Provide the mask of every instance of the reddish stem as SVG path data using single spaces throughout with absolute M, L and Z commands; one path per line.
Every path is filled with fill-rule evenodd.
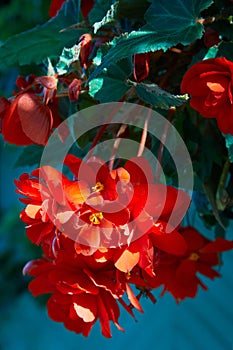
M 152 109 L 149 109 L 148 114 L 146 118 L 144 123 L 144 127 L 142 133 L 141 139 L 138 151 L 137 156 L 138 157 L 142 156 L 145 146 L 148 132 L 148 126 L 152 113 Z
M 105 124 L 103 124 L 95 137 L 91 145 L 89 153 L 89 157 L 91 156 L 94 150 L 94 148 L 97 144 L 101 138 L 102 136 L 109 124 L 111 122 L 115 115 L 119 110 L 121 106 L 122 105 L 118 105 L 116 109 L 111 113 Z M 124 102 L 126 99 L 131 90 L 131 89 L 126 92 L 126 94 L 118 101 L 120 102 Z
M 167 136 L 169 125 L 175 113 L 176 109 L 175 107 L 171 107 L 169 110 L 169 113 L 167 119 L 168 122 L 165 125 L 162 136 L 161 135 L 161 140 L 158 152 L 157 165 L 156 170 L 156 174 L 155 179 L 156 183 L 159 183 L 161 174 L 162 162 L 164 146 Z

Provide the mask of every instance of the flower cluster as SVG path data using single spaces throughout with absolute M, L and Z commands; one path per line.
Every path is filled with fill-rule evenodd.
M 118 321 L 120 314 L 119 305 L 123 306 L 133 318 L 133 308 L 141 312 L 140 297 L 146 294 L 154 303 L 153 289 L 163 286 L 163 290 L 171 293 L 178 302 L 187 297 L 195 297 L 199 285 L 206 288 L 197 274 L 199 273 L 212 279 L 220 275 L 212 267 L 221 264 L 218 253 L 233 248 L 233 243 L 222 238 L 218 238 L 213 242 L 205 238 L 193 227 L 172 227 L 168 221 L 174 209 L 178 214 L 190 199 L 184 191 L 172 187 L 154 183 L 152 170 L 148 162 L 140 157 L 128 160 L 123 167 L 110 170 L 103 160 L 93 157 L 86 162 L 69 154 L 64 163 L 72 174 L 72 180 L 49 165 L 34 171 L 29 175 L 24 173 L 16 183 L 18 188 L 17 192 L 24 196 L 20 200 L 27 205 L 21 214 L 21 220 L 27 224 L 26 231 L 28 237 L 32 242 L 42 247 L 43 254 L 42 259 L 31 261 L 25 266 L 24 272 L 35 278 L 29 283 L 29 288 L 33 295 L 50 294 L 47 306 L 49 315 L 53 320 L 64 323 L 67 329 L 87 336 L 98 319 L 105 337 L 111 337 L 110 320 L 114 323 L 118 329 L 123 331 Z

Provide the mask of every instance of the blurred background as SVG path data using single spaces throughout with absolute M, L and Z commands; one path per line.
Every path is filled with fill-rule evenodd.
M 40 257 L 40 249 L 32 245 L 25 235 L 24 224 L 18 219 L 22 207 L 15 192 L 14 179 L 24 172 L 30 172 L 30 166 L 22 165 L 16 163 L 22 151 L 20 147 L 4 144 L 0 134 L 1 167 L 0 172 L 0 325 L 0 350 L 7 350 L 56 350 L 64 349 L 69 350 L 89 349 L 102 350 L 114 350 L 125 347 L 137 350 L 152 346 L 156 349 L 171 350 L 190 350 L 197 349 L 228 350 L 233 349 L 233 302 L 232 298 L 233 288 L 233 251 L 223 254 L 223 265 L 220 271 L 222 278 L 212 281 L 204 281 L 209 288 L 207 292 L 200 290 L 197 297 L 193 300 L 189 298 L 178 306 L 169 294 L 159 299 L 160 289 L 154 293 L 158 300 L 156 305 L 152 305 L 148 299 L 141 300 L 145 314 L 136 314 L 138 322 L 135 322 L 123 309 L 119 324 L 127 331 L 122 333 L 112 327 L 113 339 L 104 339 L 100 332 L 100 328 L 97 323 L 88 339 L 65 330 L 62 324 L 57 324 L 48 318 L 43 298 L 34 299 L 27 290 L 28 278 L 22 276 L 22 268 L 28 260 Z M 48 12 L 50 0 L 19 0 L 6 1 L 2 0 L 0 6 L 0 42 L 4 42 L 9 37 L 43 23 L 49 19 Z M 38 68 L 31 66 L 29 67 L 11 67 L 4 71 L 0 71 L 0 96 L 9 97 L 15 88 L 14 84 L 18 75 L 36 74 Z M 196 228 L 210 237 L 211 233 L 204 228 L 201 221 L 192 207 L 189 214 L 190 221 Z M 227 238 L 232 239 L 232 226 L 227 231 Z

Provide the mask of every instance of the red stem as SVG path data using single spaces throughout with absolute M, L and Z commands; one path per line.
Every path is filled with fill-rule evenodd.
M 138 151 L 137 156 L 138 157 L 142 156 L 145 146 L 148 132 L 148 126 L 152 113 L 152 109 L 149 109 L 148 114 L 144 123 L 144 127 L 142 133 L 141 139 Z
M 166 123 L 164 128 L 163 133 L 161 137 L 161 140 L 158 152 L 157 164 L 156 171 L 156 175 L 155 179 L 156 183 L 159 183 L 161 174 L 162 162 L 164 146 L 165 141 L 166 141 L 169 124 L 170 123 Z M 175 107 L 172 107 L 169 109 L 169 113 L 167 119 L 168 122 L 171 122 L 175 113 L 176 109 Z
M 105 124 L 103 124 L 95 137 L 91 145 L 89 153 L 89 157 L 91 156 L 94 150 L 94 148 L 97 144 L 101 138 L 106 129 L 111 121 L 115 115 L 119 110 L 121 106 L 121 105 L 116 107 L 119 107 L 115 110 L 113 110 L 113 111 L 107 120 Z M 120 102 L 124 102 L 129 94 L 131 89 L 126 92 L 126 94 L 118 101 Z

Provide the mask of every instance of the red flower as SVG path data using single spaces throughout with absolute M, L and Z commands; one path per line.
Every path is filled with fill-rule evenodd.
M 121 237 L 124 233 L 124 227 L 128 222 L 130 217 L 129 210 L 116 202 L 112 203 L 108 201 L 104 201 L 99 194 L 96 200 L 97 196 L 88 198 L 86 202 L 92 204 L 91 206 L 84 204 L 79 212 L 80 214 L 74 226 L 80 226 L 80 229 L 76 231 L 75 247 L 77 252 L 81 252 L 82 254 L 89 255 L 101 247 L 112 246 L 117 246 L 121 244 Z M 69 235 L 70 235 L 71 230 L 68 229 Z M 74 224 L 74 220 L 72 220 L 72 225 Z M 66 226 L 69 227 L 69 222 Z
M 170 239 L 175 234 L 174 228 L 170 228 L 173 233 L 166 235 L 166 230 L 169 226 L 163 223 L 168 221 L 173 210 L 177 215 L 189 198 L 185 193 L 174 188 L 161 185 L 146 184 L 146 181 L 153 181 L 148 169 L 148 179 L 143 177 L 143 173 L 139 171 L 137 164 L 132 161 L 127 162 L 124 168 L 120 168 L 110 171 L 103 161 L 94 157 L 85 162 L 69 154 L 65 159 L 65 163 L 75 175 L 75 180 L 70 180 L 52 167 L 43 167 L 40 171 L 40 183 L 39 178 L 39 170 L 33 172 L 30 177 L 22 176 L 16 184 L 19 188 L 18 192 L 30 198 L 23 201 L 28 204 L 21 216 L 22 220 L 29 224 L 27 228 L 27 234 L 33 242 L 38 244 L 42 243 L 45 235 L 50 233 L 43 230 L 43 234 L 38 230 L 36 238 L 36 232 L 42 223 L 49 223 L 49 227 L 53 227 L 54 235 L 56 230 L 64 232 L 75 241 L 76 252 L 89 255 L 101 247 L 115 247 L 128 244 L 150 231 L 151 236 L 156 235 L 153 240 L 158 249 L 163 238 L 162 231 L 167 238 L 165 244 L 170 245 Z M 142 158 L 136 161 L 145 165 L 149 165 Z M 181 193 L 180 202 L 176 203 L 178 193 Z M 34 187 L 38 186 L 36 194 Z M 176 247 L 173 242 L 173 252 Z M 28 190 L 32 185 L 33 191 Z M 169 246 L 165 250 L 169 252 Z M 53 236 L 49 235 L 48 240 Z
M 101 194 L 104 199 L 113 201 L 117 199 L 118 195 L 116 185 L 116 175 L 117 177 L 116 171 L 110 172 L 108 167 L 106 163 L 102 160 L 98 158 L 93 157 L 86 162 L 86 163 L 71 154 L 70 154 L 65 157 L 64 163 L 71 171 L 79 181 L 83 181 L 87 182 L 90 188 L 93 192 Z
M 18 145 L 25 145 L 36 144 L 45 145 L 52 131 L 52 128 L 57 126 L 60 122 L 60 118 L 57 111 L 57 106 L 53 103 L 55 98 L 57 83 L 57 78 L 50 76 L 45 76 L 41 77 L 34 77 L 31 84 L 20 78 L 17 81 L 17 86 L 23 91 L 15 97 L 11 103 L 9 102 L 6 103 L 5 99 L 1 99 L 1 111 L 0 109 L 2 124 L 2 133 L 5 141 Z M 36 95 L 42 89 L 43 91 L 43 101 L 41 101 L 41 96 Z M 40 85 L 40 89 L 38 92 L 38 85 Z M 27 91 L 24 92 L 24 86 Z M 31 89 L 35 86 L 35 90 Z
M 48 106 L 42 104 L 38 97 L 31 93 L 23 93 L 17 97 L 7 109 L 5 114 L 3 118 L 2 128 L 2 132 L 5 141 L 18 145 L 40 144 L 45 145 L 47 141 L 52 128 L 53 121 L 51 112 Z
M 134 317 L 132 307 L 142 312 L 139 300 L 144 293 L 155 303 L 151 290 L 163 285 L 165 290 L 169 291 L 177 301 L 195 296 L 199 285 L 205 288 L 197 273 L 213 278 L 220 275 L 212 268 L 219 264 L 218 253 L 233 248 L 233 242 L 219 238 L 212 242 L 202 236 L 193 228 L 189 227 L 178 229 L 171 226 L 168 222 L 173 211 L 178 215 L 184 204 L 187 208 L 188 197 L 184 192 L 171 187 L 153 183 L 153 173 L 148 162 L 142 158 L 133 159 L 127 162 L 124 167 L 110 171 L 104 161 L 94 157 L 85 162 L 69 154 L 64 161 L 72 173 L 72 181 L 51 166 L 45 166 L 32 172 L 31 175 L 23 174 L 16 183 L 19 193 L 25 197 L 20 200 L 27 205 L 21 214 L 21 219 L 28 224 L 26 231 L 33 243 L 42 245 L 43 259 L 29 262 L 23 270 L 35 278 L 28 285 L 34 296 L 51 293 L 47 306 L 49 315 L 53 320 L 64 323 L 65 328 L 87 336 L 98 319 L 105 337 L 111 337 L 110 321 L 114 322 L 118 329 L 123 330 L 118 323 L 120 313 L 119 303 Z M 136 297 L 131 285 L 135 286 L 140 291 Z M 123 299 L 126 294 L 129 304 Z
M 228 250 L 233 249 L 233 241 L 229 241 L 222 238 L 218 238 L 212 242 L 200 234 L 197 230 L 192 227 L 186 227 L 179 229 L 187 245 L 187 249 L 182 256 L 176 257 L 174 255 L 165 253 L 160 253 L 160 257 L 154 268 L 155 269 L 156 277 L 147 282 L 156 289 L 159 285 L 164 285 L 163 293 L 168 290 L 172 294 L 177 301 L 185 299 L 187 297 L 195 297 L 197 293 L 199 284 L 204 289 L 208 289 L 206 287 L 197 275 L 197 273 L 201 274 L 208 278 L 213 279 L 220 276 L 220 275 L 213 267 L 220 264 L 220 259 L 218 253 Z
M 136 265 L 137 265 L 149 275 L 152 277 L 155 276 L 154 265 L 154 260 L 158 250 L 161 250 L 168 253 L 173 254 L 176 256 L 181 256 L 185 253 L 187 249 L 187 245 L 183 237 L 177 230 L 173 229 L 167 234 L 166 229 L 167 223 L 159 222 L 157 221 L 150 229 L 149 231 L 139 238 L 130 243 L 130 245 L 116 251 L 114 257 L 115 265 L 120 271 L 131 274 L 130 273 Z
M 30 291 L 36 296 L 49 293 L 51 296 L 47 304 L 49 316 L 54 320 L 58 322 L 63 322 L 66 328 L 77 333 L 81 333 L 87 337 L 95 322 L 99 319 L 101 325 L 102 333 L 105 337 L 111 337 L 110 320 L 116 325 L 119 330 L 123 331 L 118 322 L 120 312 L 117 300 L 132 314 L 132 310 L 125 303 L 121 298 L 125 292 L 133 306 L 142 311 L 139 303 L 127 281 L 123 274 L 119 274 L 111 261 L 97 263 L 93 256 L 86 257 L 76 254 L 73 246 L 73 242 L 68 238 L 61 234 L 58 239 L 56 247 L 56 256 L 51 260 L 43 259 L 30 262 L 25 266 L 24 273 L 28 273 L 36 278 L 29 285 Z M 140 278 L 136 278 L 137 283 L 141 282 Z
M 19 188 L 15 191 L 23 195 L 28 198 L 23 198 L 19 199 L 24 203 L 27 204 L 26 208 L 21 212 L 20 216 L 21 220 L 27 224 L 26 231 L 27 236 L 33 243 L 38 245 L 42 243 L 45 244 L 51 244 L 55 236 L 56 228 L 51 221 L 48 216 L 46 211 L 46 207 L 43 207 L 40 193 L 43 185 L 39 183 L 39 179 L 34 177 L 32 172 L 32 175 L 25 174 L 21 175 L 19 180 L 15 180 L 15 184 Z
M 182 93 L 187 93 L 191 95 L 190 105 L 200 113 L 203 117 L 210 118 L 216 118 L 220 131 L 226 134 L 233 134 L 233 63 L 225 58 L 214 58 L 212 59 L 207 59 L 201 62 L 194 64 L 186 73 L 183 78 L 181 85 L 181 89 Z
M 131 199 L 128 205 L 132 218 L 137 220 L 137 225 L 142 231 L 147 232 L 154 224 L 158 220 L 168 222 L 172 212 L 176 217 L 180 217 L 180 222 L 183 217 L 190 203 L 190 197 L 183 191 L 170 186 L 168 186 L 161 184 L 154 184 L 154 176 L 153 171 L 148 161 L 144 158 L 138 157 L 139 158 L 134 158 L 126 162 L 124 168 L 129 173 L 130 179 L 130 184 L 132 187 L 127 191 L 128 195 Z
M 49 166 L 41 168 L 39 173 L 39 169 L 35 171 L 29 176 L 25 174 L 20 177 L 19 181 L 15 181 L 18 188 L 17 192 L 29 198 L 20 199 L 28 205 L 21 215 L 21 219 L 28 224 L 26 233 L 33 243 L 40 244 L 45 240 L 47 234 L 46 242 L 53 240 L 56 230 L 65 232 L 76 241 L 76 247 L 77 251 L 87 254 L 91 254 L 101 246 L 108 244 L 112 244 L 118 245 L 119 241 L 124 230 L 124 225 L 128 222 L 130 217 L 128 208 L 123 206 L 117 199 L 118 195 L 116 189 L 116 181 L 121 182 L 121 178 L 114 172 L 115 180 L 104 163 L 95 161 L 87 163 L 71 156 L 66 158 L 66 162 L 74 171 L 79 178 L 74 180 L 70 180 L 55 169 Z M 84 171 L 80 171 L 80 176 L 78 169 L 81 164 Z M 85 181 L 88 177 L 89 174 L 88 183 Z M 94 169 L 98 173 L 95 175 Z M 53 235 L 50 234 L 52 230 Z

